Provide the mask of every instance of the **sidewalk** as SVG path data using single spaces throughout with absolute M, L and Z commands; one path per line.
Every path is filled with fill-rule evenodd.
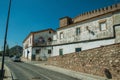
M 12 77 L 11 72 L 7 66 L 5 64 L 4 66 L 5 72 L 5 76 L 4 80 L 12 80 Z M 0 65 L 1 67 L 1 63 L 0 61 Z
M 12 77 L 11 72 L 7 66 L 5 64 L 5 76 L 4 80 L 12 80 Z
M 66 69 L 54 66 L 50 65 L 47 65 L 45 61 L 40 62 L 42 61 L 24 61 L 24 62 L 34 65 L 44 68 L 50 70 L 64 74 L 69 76 L 83 80 L 109 80 L 104 77 L 101 77 L 89 74 L 78 72 Z

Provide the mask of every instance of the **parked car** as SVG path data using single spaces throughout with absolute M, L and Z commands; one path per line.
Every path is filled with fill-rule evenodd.
M 12 61 L 17 62 L 21 62 L 21 60 L 19 56 L 14 56 L 13 58 L 12 56 Z

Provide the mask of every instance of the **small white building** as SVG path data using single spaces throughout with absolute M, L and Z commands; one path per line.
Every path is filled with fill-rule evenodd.
M 84 13 L 74 18 L 66 17 L 61 18 L 60 21 L 60 26 L 56 32 L 56 35 L 54 35 L 54 38 L 52 43 L 53 47 L 53 51 L 52 56 L 54 56 L 66 54 L 75 52 L 79 52 L 80 51 L 94 48 L 106 45 L 114 44 L 115 43 L 119 43 L 120 41 L 120 4 L 116 4 L 111 6 L 110 6 L 99 9 Z
M 48 30 L 44 30 L 33 32 L 32 32 L 27 36 L 23 42 L 23 56 L 21 57 L 31 60 L 44 60 L 51 56 L 52 50 L 52 48 L 51 43 L 53 39 L 53 35 L 55 34 L 55 31 L 51 29 L 46 29 Z

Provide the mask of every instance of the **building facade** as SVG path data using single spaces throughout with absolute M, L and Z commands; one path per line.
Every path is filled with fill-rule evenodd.
M 66 17 L 60 18 L 60 26 L 57 31 L 56 35 L 54 35 L 54 40 L 52 44 L 53 46 L 53 51 L 52 56 L 54 56 L 66 54 L 75 52 L 79 52 L 80 51 L 94 48 L 106 45 L 114 44 L 115 43 L 119 43 L 120 41 L 120 4 L 117 4 L 110 6 L 99 9 L 84 13 L 74 18 Z
M 117 4 L 110 6 L 87 12 L 75 17 L 75 18 L 66 17 L 60 18 L 60 26 L 57 30 L 55 33 L 55 31 L 51 29 L 35 32 L 31 32 L 28 36 L 23 42 L 23 56 L 28 59 L 33 60 L 44 60 L 49 57 L 54 56 L 62 55 L 77 52 L 79 52 L 83 50 L 86 50 L 99 47 L 102 46 L 118 43 L 120 43 L 120 4 Z
M 23 57 L 30 60 L 44 60 L 51 56 L 52 50 L 52 48 L 51 43 L 53 39 L 53 35 L 55 32 L 55 31 L 51 29 L 46 29 L 48 30 L 35 31 L 37 32 L 32 32 L 27 36 L 23 42 L 23 56 L 21 57 Z

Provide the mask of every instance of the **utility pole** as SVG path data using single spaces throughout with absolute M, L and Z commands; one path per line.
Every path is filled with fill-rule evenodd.
M 9 22 L 10 11 L 11 5 L 11 0 L 9 2 L 8 15 L 7 16 L 6 27 L 4 39 L 4 49 L 2 55 L 2 62 L 1 71 L 0 80 L 3 80 L 4 76 L 4 59 L 6 47 L 7 39 L 8 26 Z

